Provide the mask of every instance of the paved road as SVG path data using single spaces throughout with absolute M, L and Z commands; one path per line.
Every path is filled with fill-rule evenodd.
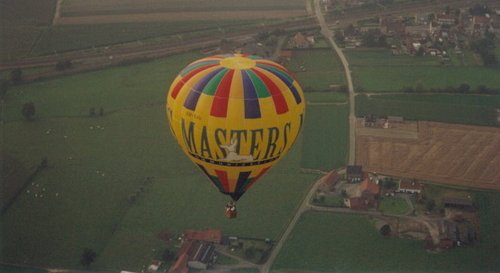
M 337 45 L 333 37 L 333 33 L 328 27 L 321 11 L 320 0 L 314 0 L 314 5 L 317 18 L 321 28 L 321 32 L 329 41 L 333 47 L 336 53 L 339 57 L 342 63 L 346 77 L 347 85 L 349 92 L 349 142 L 348 165 L 354 165 L 355 161 L 355 130 L 356 126 L 355 109 L 355 93 L 352 81 L 351 73 L 348 62 L 345 56 L 342 51 Z

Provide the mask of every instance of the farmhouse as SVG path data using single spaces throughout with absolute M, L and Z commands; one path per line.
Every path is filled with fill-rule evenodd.
M 362 166 L 358 165 L 348 165 L 346 171 L 346 178 L 349 183 L 358 183 L 362 181 L 364 175 L 362 170 Z
M 420 194 L 422 190 L 422 185 L 413 181 L 406 180 L 402 180 L 399 184 L 397 191 L 403 193 Z
M 169 269 L 168 273 L 188 273 L 190 268 L 201 270 L 205 270 L 214 263 L 216 258 L 215 251 L 215 244 L 221 243 L 222 239 L 222 233 L 220 230 L 210 229 L 202 231 L 190 230 L 186 230 L 183 234 L 184 241 L 178 253 L 177 254 L 178 258 L 174 264 Z
M 293 38 L 293 43 L 294 47 L 299 48 L 309 48 L 311 45 L 308 39 L 300 32 L 297 32 Z

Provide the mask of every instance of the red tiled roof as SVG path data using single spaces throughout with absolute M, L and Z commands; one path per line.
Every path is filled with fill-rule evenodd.
M 220 230 L 212 229 L 208 229 L 203 231 L 192 230 L 188 230 L 184 231 L 184 235 L 185 239 L 190 240 L 196 240 L 208 242 L 220 243 L 222 239 L 222 233 Z
M 474 25 L 475 24 L 484 25 L 489 24 L 490 20 L 490 19 L 484 16 L 473 16 L 472 20 Z
M 406 181 L 401 181 L 400 184 L 399 188 L 401 189 L 410 190 L 421 190 L 422 188 L 421 184 L 419 183 L 412 182 Z
M 330 186 L 331 185 L 335 184 L 338 180 L 339 177 L 337 172 L 336 171 L 332 171 L 328 173 L 322 178 L 323 180 L 323 184 Z
M 369 181 L 369 179 L 366 179 L 361 182 L 360 187 L 361 191 L 367 191 L 373 194 L 379 194 L 380 192 L 380 186 L 377 184 Z

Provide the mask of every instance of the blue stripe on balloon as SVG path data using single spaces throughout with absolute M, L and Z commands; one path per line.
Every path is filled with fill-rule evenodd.
M 254 86 L 251 80 L 246 71 L 243 70 L 241 71 L 243 83 L 244 95 L 245 118 L 251 119 L 254 118 L 259 118 L 261 117 L 260 106 L 256 91 Z
M 222 70 L 224 69 L 222 68 L 218 68 L 204 76 L 202 79 L 197 82 L 195 86 L 191 89 L 189 94 L 186 99 L 184 105 L 186 108 L 194 111 L 195 109 L 203 89 L 214 76 Z
M 300 97 L 299 93 L 293 84 L 293 81 L 290 81 L 290 79 L 286 77 L 275 68 L 273 67 L 260 64 L 257 65 L 257 66 L 271 73 L 281 79 L 288 87 L 292 93 L 297 104 L 299 104 L 302 102 L 302 98 Z

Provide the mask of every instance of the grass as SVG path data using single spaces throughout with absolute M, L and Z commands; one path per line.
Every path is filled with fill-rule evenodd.
M 49 167 L 41 173 L 27 189 L 1 218 L 2 239 L 0 260 L 4 263 L 22 263 L 39 266 L 71 268 L 79 268 L 80 253 L 87 247 L 97 252 L 98 257 L 91 269 L 113 271 L 126 269 L 137 272 L 166 246 L 156 235 L 164 229 L 175 235 L 186 229 L 219 228 L 227 235 L 268 238 L 278 238 L 316 175 L 300 174 L 301 147 L 302 137 L 298 139 L 294 149 L 238 202 L 239 218 L 229 221 L 223 215 L 223 206 L 227 201 L 183 154 L 169 132 L 164 109 L 165 94 L 170 82 L 180 69 L 199 55 L 190 53 L 138 65 L 115 68 L 14 87 L 8 91 L 3 114 L 4 151 L 27 165 L 37 164 L 42 156 L 48 156 Z M 34 101 L 36 108 L 36 119 L 32 122 L 23 121 L 19 109 L 25 101 Z M 88 118 L 88 108 L 104 106 L 105 116 L 96 118 Z M 142 188 L 135 203 L 130 203 L 127 198 Z M 146 176 L 154 176 L 154 183 L 143 184 Z M 269 213 L 269 207 L 273 207 L 273 213 Z
M 498 126 L 496 108 L 500 108 L 500 97 L 496 96 L 464 95 L 388 95 L 366 96 L 362 95 L 356 97 L 356 115 L 359 117 L 374 114 L 378 116 L 384 116 L 391 115 L 402 116 L 406 119 L 413 120 L 424 120 L 453 123 L 489 126 Z
M 378 208 L 382 213 L 392 215 L 400 215 L 404 214 L 408 212 L 410 208 L 407 203 L 405 199 L 398 197 L 383 197 Z
M 344 76 L 341 64 L 334 53 L 329 49 L 316 49 L 312 50 L 294 50 L 292 60 L 284 64 L 288 69 L 294 73 L 297 79 L 305 91 L 322 91 L 329 90 L 331 85 L 340 85 L 345 84 Z
M 500 197 L 498 193 L 487 195 L 488 205 L 493 205 L 486 213 L 486 219 L 481 218 L 482 224 L 486 225 L 489 230 L 481 230 L 481 234 L 494 234 L 490 241 L 481 240 L 481 244 L 472 247 L 458 248 L 450 251 L 437 254 L 424 251 L 424 242 L 384 237 L 380 235 L 367 217 L 354 215 L 313 212 L 309 212 L 303 215 L 276 260 L 272 272 L 276 273 L 287 272 L 399 272 L 494 272 L 499 268 L 500 264 L 496 256 L 499 241 L 498 224 L 500 220 L 498 209 Z
M 347 98 L 346 94 L 337 92 L 305 92 L 305 97 L 307 102 L 318 103 L 342 103 L 346 102 Z
M 345 165 L 346 161 L 348 136 L 348 122 L 347 124 L 348 109 L 348 105 L 316 105 L 308 107 L 303 131 L 304 139 L 302 150 L 302 157 L 301 166 L 304 168 L 324 170 L 326 171 Z
M 383 49 L 367 49 L 363 50 L 345 50 L 353 73 L 353 78 L 357 91 L 370 92 L 390 92 L 399 91 L 405 87 L 415 87 L 420 84 L 424 89 L 439 88 L 444 88 L 451 86 L 456 87 L 463 83 L 469 84 L 473 90 L 480 85 L 484 85 L 494 88 L 500 85 L 500 78 L 496 76 L 500 73 L 500 67 L 486 67 L 474 65 L 470 65 L 470 61 L 465 65 L 460 64 L 448 66 L 440 65 L 438 57 L 432 57 L 392 56 L 389 50 Z

